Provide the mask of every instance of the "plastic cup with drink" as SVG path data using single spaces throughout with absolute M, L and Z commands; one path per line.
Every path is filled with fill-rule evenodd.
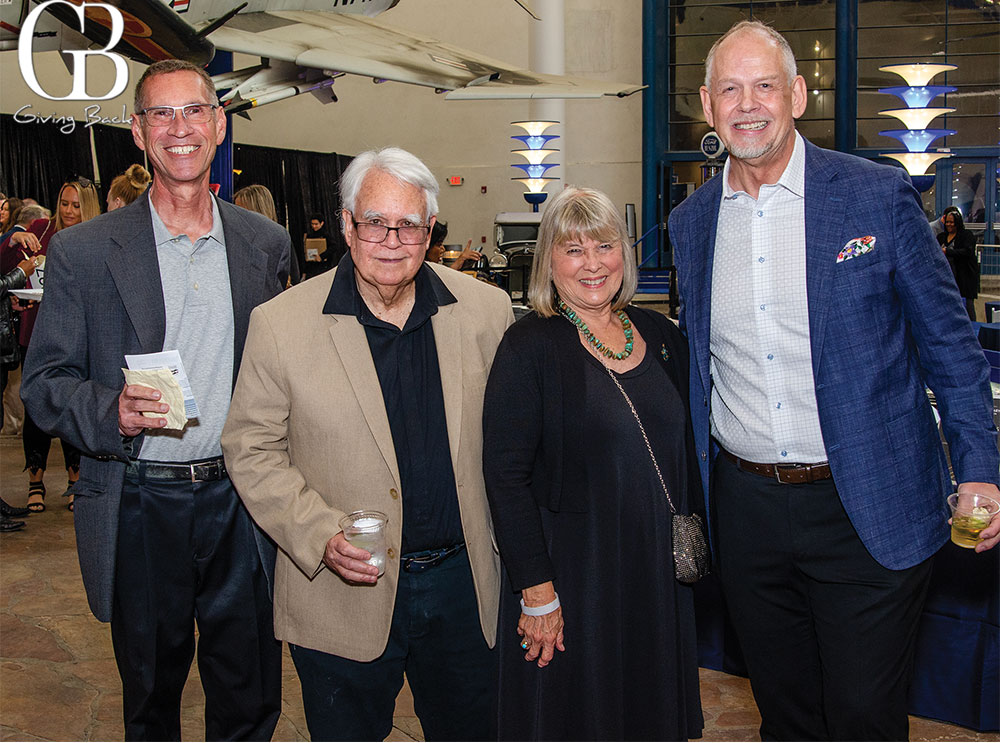
M 980 534 L 990 523 L 1000 510 L 1000 504 L 993 498 L 982 494 L 971 492 L 952 493 L 947 499 L 952 515 L 951 540 L 956 545 L 966 548 L 974 548 L 982 540 Z
M 346 515 L 340 519 L 339 524 L 347 540 L 351 545 L 369 552 L 371 556 L 367 563 L 378 568 L 378 576 L 384 574 L 387 549 L 385 530 L 388 518 L 384 513 L 372 510 L 359 510 Z

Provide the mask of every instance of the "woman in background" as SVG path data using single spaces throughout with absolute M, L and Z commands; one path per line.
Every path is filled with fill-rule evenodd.
M 443 263 L 443 259 L 446 249 L 444 242 L 448 234 L 448 224 L 438 219 L 432 229 L 430 243 L 425 255 L 425 261 L 436 263 Z M 468 262 L 472 262 L 469 267 L 473 268 L 482 256 L 480 252 L 471 249 L 472 242 L 470 238 L 467 243 L 466 247 L 448 266 L 456 270 L 463 270 Z
M 22 200 L 13 197 L 3 199 L 0 203 L 0 242 L 4 241 L 8 236 L 8 231 L 15 227 L 17 223 L 17 216 L 22 205 Z
M 24 258 L 9 272 L 0 276 L 0 428 L 4 419 L 3 391 L 6 389 L 9 370 L 16 367 L 19 362 L 19 352 L 12 319 L 9 291 L 24 288 L 28 279 L 34 272 L 37 260 L 36 256 Z M 14 520 L 30 512 L 27 508 L 13 507 L 4 500 L 0 498 L 0 532 L 16 531 L 23 528 L 25 522 Z
M 36 271 L 42 284 L 44 280 L 44 259 L 50 239 L 57 232 L 93 218 L 100 214 L 99 196 L 94 185 L 89 179 L 78 177 L 64 183 L 60 189 L 55 218 L 35 220 L 26 232 L 16 233 L 10 237 L 10 242 L 18 247 L 26 258 L 31 253 L 38 258 Z M 28 508 L 33 512 L 44 512 L 46 489 L 43 481 L 52 437 L 37 427 L 25 411 L 22 435 L 25 457 L 25 468 L 29 473 Z M 38 307 L 36 302 L 15 304 L 21 312 L 19 339 L 22 361 L 29 345 Z M 68 509 L 73 510 L 72 488 L 79 477 L 80 451 L 61 441 L 68 475 L 68 486 L 63 495 L 69 498 Z
M 941 219 L 944 229 L 937 237 L 954 275 L 959 291 L 965 302 L 965 306 L 970 320 L 975 321 L 975 300 L 978 295 L 979 283 L 979 265 L 976 256 L 976 237 L 971 231 L 965 228 L 961 212 L 955 207 L 948 207 Z
M 277 217 L 276 208 L 270 190 L 260 184 L 253 184 L 240 189 L 233 194 L 233 203 L 237 206 L 258 213 L 275 222 L 281 224 Z M 289 286 L 299 283 L 301 279 L 301 273 L 295 253 L 291 250 L 289 258 Z
M 122 174 L 115 177 L 112 182 L 107 195 L 107 211 L 109 212 L 130 204 L 145 192 L 149 185 L 152 178 L 150 174 L 142 165 L 133 164 Z

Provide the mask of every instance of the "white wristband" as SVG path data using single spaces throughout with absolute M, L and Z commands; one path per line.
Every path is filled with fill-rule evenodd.
M 521 612 L 527 616 L 542 616 L 551 613 L 560 607 L 560 603 L 558 595 L 557 593 L 555 599 L 547 604 L 536 607 L 529 607 L 525 605 L 523 598 L 520 600 Z

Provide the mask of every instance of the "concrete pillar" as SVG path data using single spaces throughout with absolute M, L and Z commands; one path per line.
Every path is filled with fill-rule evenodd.
M 564 0 L 532 0 L 530 6 L 541 21 L 530 20 L 530 51 L 529 64 L 532 71 L 551 74 L 565 74 L 565 13 Z M 560 178 L 560 182 L 551 184 L 547 190 L 551 197 L 567 183 L 568 141 L 566 135 L 565 101 L 561 99 L 537 99 L 530 102 L 530 117 L 535 120 L 552 120 L 560 122 L 560 126 L 549 129 L 547 133 L 559 134 L 561 138 L 552 143 L 561 151 L 556 155 L 550 156 L 549 160 L 560 163 L 560 167 L 551 169 L 547 175 Z

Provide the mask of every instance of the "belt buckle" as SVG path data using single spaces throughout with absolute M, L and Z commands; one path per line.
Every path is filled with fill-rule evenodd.
M 779 484 L 797 484 L 790 481 L 786 481 L 782 479 L 782 471 L 794 472 L 802 470 L 803 466 L 787 466 L 783 467 L 780 465 L 775 465 L 775 469 L 776 479 Z M 810 466 L 806 465 L 804 468 L 808 474 Z
M 190 483 L 197 483 L 195 472 L 195 463 L 189 463 L 188 465 L 190 476 Z

